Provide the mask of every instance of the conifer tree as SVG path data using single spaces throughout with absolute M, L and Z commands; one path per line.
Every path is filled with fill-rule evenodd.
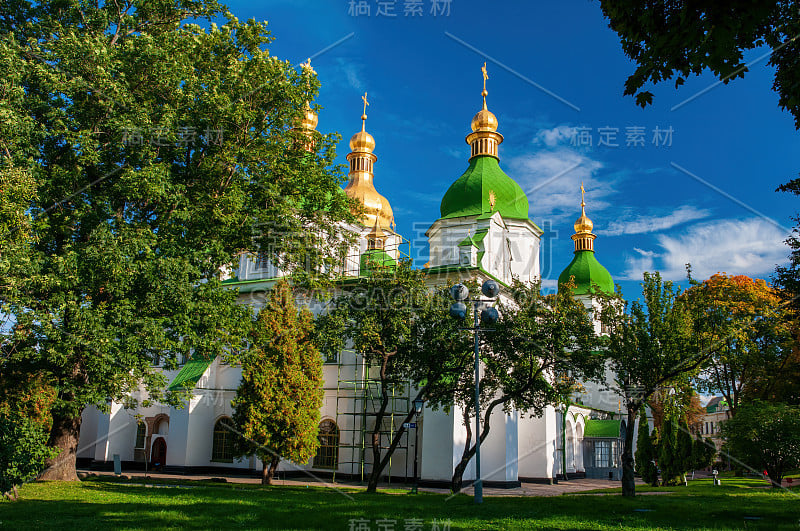
M 694 469 L 694 463 L 692 451 L 693 447 L 692 437 L 686 422 L 681 422 L 678 428 L 677 434 L 676 461 L 681 478 L 684 484 L 686 484 L 686 474 Z
M 635 459 L 637 470 L 643 480 L 650 485 L 657 486 L 658 482 L 658 472 L 654 461 L 655 457 L 655 453 L 649 429 L 649 425 L 645 411 L 642 409 L 639 422 L 637 445 L 637 450 L 635 455 Z
M 669 418 L 663 422 L 661 435 L 658 447 L 659 463 L 662 479 L 662 486 L 673 485 L 679 473 L 680 464 L 677 455 L 677 435 L 673 419 Z
M 716 448 L 709 438 L 703 439 L 699 432 L 693 440 L 692 447 L 692 454 L 693 468 L 696 470 L 703 469 L 712 465 L 716 452 Z
M 660 433 L 658 428 L 655 426 L 650 436 L 652 452 L 655 457 L 656 465 L 655 476 L 653 480 L 652 486 L 658 486 L 659 482 L 659 474 L 661 470 L 659 448 L 660 450 Z
M 285 281 L 280 281 L 274 286 L 267 303 L 259 312 L 251 332 L 251 348 L 242 358 L 242 379 L 233 403 L 235 410 L 233 417 L 234 429 L 238 431 L 234 453 L 239 456 L 255 455 L 263 462 L 262 484 L 270 485 L 281 458 L 307 463 L 319 446 L 317 435 L 323 396 L 322 385 L 322 361 L 319 351 L 312 340 L 314 327 L 311 313 L 305 309 L 298 312 L 291 289 Z

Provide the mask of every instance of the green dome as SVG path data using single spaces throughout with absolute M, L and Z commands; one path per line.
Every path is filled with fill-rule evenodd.
M 527 197 L 521 187 L 500 168 L 497 159 L 491 156 L 477 156 L 471 159 L 468 169 L 449 187 L 442 200 L 440 207 L 441 219 L 457 217 L 479 215 L 499 211 L 503 217 L 513 219 L 529 219 L 528 211 L 529 205 Z M 494 210 L 491 206 L 490 196 L 493 192 L 495 199 Z
M 388 253 L 380 249 L 372 249 L 363 253 L 360 258 L 360 270 L 362 275 L 367 275 L 377 268 L 384 268 L 395 269 L 397 264 L 395 259 L 391 257 Z
M 612 277 L 605 267 L 600 264 L 595 257 L 595 252 L 586 250 L 588 251 L 576 251 L 572 261 L 559 276 L 558 281 L 558 286 L 560 290 L 563 285 L 569 283 L 571 277 L 574 277 L 575 288 L 573 290 L 573 295 L 583 295 L 593 292 L 593 286 L 596 284 L 600 291 L 610 294 L 614 293 L 614 283 Z

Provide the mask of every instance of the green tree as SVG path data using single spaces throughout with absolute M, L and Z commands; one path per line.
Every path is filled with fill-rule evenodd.
M 665 419 L 661 429 L 658 450 L 659 459 L 658 464 L 661 471 L 661 482 L 662 486 L 673 485 L 677 483 L 677 478 L 680 474 L 680 459 L 678 453 L 677 428 L 672 418 Z
M 314 325 L 311 313 L 305 309 L 298 312 L 292 291 L 287 282 L 279 281 L 273 286 L 266 304 L 260 309 L 251 333 L 251 347 L 241 357 L 242 379 L 232 404 L 234 408 L 233 421 L 237 434 L 234 454 L 238 456 L 256 455 L 263 463 L 262 484 L 270 485 L 281 458 L 306 464 L 318 448 L 317 433 L 323 399 L 322 358 L 313 340 Z
M 18 499 L 17 487 L 22 484 L 35 478 L 44 468 L 46 459 L 51 457 L 55 454 L 55 450 L 47 447 L 47 433 L 33 421 L 23 416 L 0 413 L 0 493 L 11 499 Z
M 562 289 L 556 294 L 542 295 L 539 283 L 525 284 L 515 281 L 508 293 L 510 301 L 498 304 L 501 320 L 491 327 L 496 331 L 484 335 L 483 340 L 487 348 L 480 349 L 483 372 L 480 380 L 481 402 L 481 444 L 490 433 L 490 420 L 493 412 L 514 410 L 540 416 L 546 407 L 567 403 L 579 386 L 579 382 L 599 378 L 605 361 L 596 352 L 598 341 L 593 324 L 583 304 L 572 297 L 570 289 Z M 462 489 L 463 473 L 476 451 L 475 436 L 472 432 L 475 412 L 474 395 L 474 379 L 468 376 L 461 380 L 453 399 L 463 410 L 463 421 L 467 434 L 464 451 L 454 470 L 451 487 L 455 493 Z
M 6 161 L 0 168 L 0 260 L 8 260 L 9 249 L 24 242 L 30 228 L 30 220 L 25 211 L 34 194 L 34 179 L 30 173 L 12 166 L 10 161 Z M 0 123 L 0 139 L 4 138 L 2 130 L 8 123 Z M 6 146 L 6 155 L 10 154 L 10 150 Z M 5 158 L 0 154 L 0 161 Z M 4 146 L 0 146 L 1 151 Z
M 679 298 L 680 290 L 676 290 L 670 281 L 663 282 L 659 273 L 644 273 L 642 286 L 644 302 L 635 301 L 629 305 L 623 301 L 621 293 L 601 298 L 601 319 L 609 332 L 605 343 L 608 366 L 615 375 L 614 389 L 623 397 L 627 415 L 627 425 L 633 425 L 640 410 L 657 390 L 671 386 L 696 373 L 707 360 L 707 355 L 697 351 L 695 339 L 692 334 L 690 317 L 685 305 Z M 624 496 L 635 496 L 635 490 L 633 448 L 633 430 L 627 430 L 622 454 L 623 474 L 622 487 Z M 664 467 L 659 459 L 659 466 L 663 473 Z
M 691 434 L 688 424 L 683 420 L 678 424 L 676 454 L 682 483 L 686 484 L 686 474 L 694 470 L 693 447 L 693 442 Z
M 411 387 L 412 399 L 430 399 L 434 407 L 446 404 L 445 396 L 462 374 L 470 367 L 469 342 L 458 338 L 456 322 L 447 315 L 449 304 L 445 290 L 433 290 L 426 285 L 424 272 L 411 269 L 411 262 L 403 260 L 394 267 L 378 267 L 369 275 L 343 287 L 344 293 L 334 300 L 334 309 L 319 318 L 319 344 L 324 352 L 339 352 L 352 344 L 352 350 L 363 357 L 369 368 L 369 375 L 377 381 L 379 397 L 376 410 L 370 418 L 368 446 L 370 450 L 371 468 L 367 490 L 373 492 L 406 430 L 404 424 L 412 420 L 415 414 L 412 406 L 393 431 L 389 430 L 393 391 L 404 393 L 407 385 Z
M 635 95 L 637 104 L 644 106 L 653 102 L 653 93 L 641 89 L 648 83 L 655 84 L 675 78 L 675 87 L 681 86 L 690 75 L 698 75 L 707 70 L 725 84 L 736 78 L 743 78 L 748 71 L 744 56 L 745 51 L 765 46 L 772 49 L 768 64 L 775 68 L 774 89 L 779 94 L 779 105 L 794 116 L 796 127 L 800 128 L 800 98 L 796 89 L 800 79 L 800 45 L 796 38 L 800 30 L 800 11 L 795 0 L 770 0 L 762 2 L 716 2 L 712 0 L 691 1 L 681 0 L 666 2 L 662 0 L 601 0 L 600 4 L 604 14 L 609 20 L 609 26 L 620 36 L 623 52 L 637 65 L 635 70 L 625 83 L 625 95 Z
M 759 401 L 754 401 L 742 405 L 737 415 L 721 423 L 721 433 L 725 440 L 723 450 L 753 470 L 766 470 L 773 487 L 780 487 L 784 475 L 789 471 L 800 466 L 800 407 Z
M 658 486 L 658 471 L 654 461 L 656 457 L 652 439 L 650 434 L 649 425 L 644 407 L 640 414 L 638 428 L 637 447 L 635 455 L 636 470 L 646 483 L 654 486 Z
M 691 312 L 694 330 L 701 350 L 710 354 L 708 366 L 695 379 L 701 391 L 722 394 L 728 404 L 731 415 L 735 415 L 740 403 L 747 398 L 768 398 L 780 380 L 785 379 L 794 363 L 791 316 L 784 306 L 779 293 L 763 280 L 740 275 L 715 274 L 707 280 L 693 285 L 683 295 Z
M 44 474 L 46 479 L 76 479 L 75 458 L 82 410 L 91 403 L 105 410 L 106 398 L 121 400 L 142 384 L 152 400 L 178 402 L 163 396 L 164 375 L 152 366 L 155 359 L 174 369 L 181 353 L 214 357 L 237 349 L 249 312 L 236 304 L 236 293 L 219 284 L 219 271 L 234 264 L 240 251 L 259 248 L 286 269 L 307 279 L 321 269 L 334 247 L 335 220 L 350 217 L 348 202 L 339 191 L 341 172 L 333 167 L 335 137 L 316 137 L 310 152 L 303 132 L 295 130 L 307 101 L 312 101 L 319 84 L 310 69 L 299 69 L 270 55 L 265 48 L 271 40 L 264 23 L 238 20 L 214 0 L 80 2 L 47 0 L 40 2 L 5 2 L 0 9 L 0 93 L 12 96 L 0 99 L 0 168 L 14 167 L 34 177 L 35 193 L 24 209 L 32 218 L 25 253 L 0 263 L 0 299 L 4 312 L 15 317 L 15 327 L 3 330 L 2 369 L 39 374 L 58 388 L 49 443 L 62 451 Z M 222 20 L 205 30 L 196 21 Z
M 703 438 L 698 432 L 692 442 L 692 466 L 694 470 L 704 469 L 712 465 L 716 455 L 716 448 L 713 443 L 709 438 Z

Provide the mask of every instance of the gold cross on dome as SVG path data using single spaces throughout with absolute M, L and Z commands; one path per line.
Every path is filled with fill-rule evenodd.
M 365 131 L 365 122 L 367 118 L 366 111 L 366 109 L 369 104 L 368 100 L 367 99 L 367 93 L 366 91 L 362 97 L 362 99 L 364 104 L 363 108 L 362 121 L 362 131 Z
M 581 205 L 584 206 L 585 204 L 584 198 L 585 190 L 583 184 L 583 182 L 582 181 L 580 186 L 581 194 Z
M 486 62 L 485 61 L 481 69 L 483 78 L 483 89 L 485 92 L 486 88 L 486 82 L 489 78 L 486 66 Z

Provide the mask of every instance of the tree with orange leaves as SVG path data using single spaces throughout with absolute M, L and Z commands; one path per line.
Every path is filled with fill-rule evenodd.
M 752 279 L 746 276 L 719 273 L 702 282 L 697 282 L 682 295 L 688 303 L 700 349 L 710 355 L 710 363 L 696 378 L 701 391 L 722 394 L 728 403 L 731 415 L 735 415 L 738 407 L 747 399 L 757 397 L 773 386 L 769 383 L 781 379 L 783 370 L 792 358 L 792 323 L 778 291 L 761 279 Z

